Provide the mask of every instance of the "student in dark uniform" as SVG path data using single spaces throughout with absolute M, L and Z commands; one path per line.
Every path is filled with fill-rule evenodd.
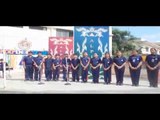
M 122 56 L 122 55 L 121 51 L 117 51 L 116 57 L 113 58 L 113 63 L 115 67 L 113 68 L 115 68 L 116 78 L 116 85 L 123 85 L 123 80 L 125 68 L 126 60 L 126 58 Z
M 23 60 L 23 64 L 25 71 L 25 80 L 33 80 L 33 69 L 34 59 L 32 55 L 32 53 L 30 50 L 28 53 L 28 56 L 25 56 Z
M 2 77 L 4 77 L 4 70 L 3 66 L 4 62 L 3 64 L 3 59 L 0 59 L 0 71 L 2 71 Z
M 34 57 L 34 70 L 35 74 L 34 72 L 34 78 L 37 82 L 38 79 L 40 81 L 41 80 L 41 76 L 43 67 L 42 68 L 43 64 L 43 59 L 42 54 L 39 50 L 38 55 L 37 57 Z
M 132 86 L 139 86 L 139 81 L 141 69 L 142 63 L 142 57 L 139 55 L 138 54 L 136 50 L 133 50 L 132 53 L 132 55 L 128 57 L 130 58 L 128 60 L 130 73 L 132 82 Z
M 146 64 L 147 70 L 148 78 L 150 85 L 150 87 L 158 87 L 158 77 L 159 65 L 160 59 L 159 55 L 156 54 L 156 49 L 155 48 L 151 48 L 150 50 L 151 54 L 147 55 L 146 60 Z
M 0 71 L 2 71 L 2 77 L 4 77 L 4 63 L 3 59 L 0 59 Z M 9 66 L 7 62 L 5 62 L 6 64 L 5 63 L 6 67 L 6 70 L 10 69 L 7 67 Z
M 71 61 L 72 75 L 72 81 L 74 82 L 76 79 L 78 83 L 79 81 L 79 70 L 80 60 L 78 58 L 77 54 L 73 54 L 73 57 Z
M 105 53 L 105 57 L 103 57 L 102 62 L 104 74 L 104 80 L 105 84 L 110 84 L 111 82 L 111 70 L 113 62 L 112 58 L 111 58 L 109 53 Z
M 82 82 L 87 82 L 88 78 L 88 71 L 89 67 L 88 69 L 90 62 L 90 58 L 88 56 L 87 52 L 85 52 L 84 51 L 83 56 L 82 58 L 81 56 L 80 63 L 82 67 Z
M 50 81 L 52 79 L 52 75 L 53 63 L 52 55 L 50 54 L 48 54 L 46 59 L 44 61 L 44 65 L 45 73 L 46 81 Z
M 54 67 L 53 74 L 53 79 L 54 81 L 58 81 L 59 80 L 59 76 L 61 63 L 62 62 L 60 58 L 60 55 L 58 54 L 57 53 L 53 62 L 53 69 Z
M 63 81 L 67 81 L 69 77 L 69 73 L 71 61 L 68 57 L 68 54 L 66 52 L 65 55 L 63 59 L 62 59 L 63 73 Z M 68 74 L 67 72 L 68 70 Z
M 92 57 L 90 63 L 93 79 L 93 83 L 99 83 L 99 75 L 100 69 L 101 59 L 99 58 L 97 53 L 94 53 L 93 59 Z

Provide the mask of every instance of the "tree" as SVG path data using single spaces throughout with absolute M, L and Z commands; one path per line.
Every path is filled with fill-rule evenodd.
M 113 51 L 112 49 L 114 55 L 116 51 L 119 50 L 123 51 L 124 52 L 129 52 L 134 49 L 135 49 L 135 46 L 134 46 L 132 41 L 135 40 L 140 39 L 132 35 L 131 34 L 129 31 L 124 31 L 117 29 L 113 29 L 112 34 L 113 32 L 113 40 L 112 45 Z

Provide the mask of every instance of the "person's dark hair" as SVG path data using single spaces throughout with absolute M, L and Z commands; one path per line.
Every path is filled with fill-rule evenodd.
M 108 52 L 106 52 L 105 55 L 108 54 L 109 54 L 109 58 L 110 57 L 110 53 Z
M 84 51 L 83 54 L 88 52 Z
M 117 49 L 116 53 L 121 52 L 122 54 L 122 51 L 118 50 Z
M 138 50 L 134 49 L 133 48 L 132 53 L 134 51 L 138 52 Z
M 48 53 L 48 55 L 52 56 L 52 54 Z
M 76 53 L 72 54 L 75 55 L 79 55 Z
M 43 54 L 42 53 L 41 51 L 38 51 L 38 55 L 39 53 Z
M 32 53 L 32 51 L 27 52 L 30 53 Z
M 156 48 L 152 48 L 149 50 L 154 49 L 156 51 L 158 50 Z
M 55 56 L 60 56 L 60 54 L 56 54 Z

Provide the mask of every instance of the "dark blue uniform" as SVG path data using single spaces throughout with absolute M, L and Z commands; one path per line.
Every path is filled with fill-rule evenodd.
M 51 80 L 52 78 L 52 71 L 53 63 L 53 59 L 51 58 L 46 58 L 44 62 L 45 68 L 45 76 L 47 81 Z
M 77 57 L 77 59 L 73 59 L 72 58 L 71 63 L 75 68 L 78 64 L 78 66 L 76 70 L 72 69 L 72 80 L 75 81 L 75 78 L 78 82 L 79 80 L 79 67 L 80 61 Z
M 122 85 L 123 83 L 123 79 L 125 68 L 125 66 L 120 69 L 119 69 L 115 66 L 116 79 L 116 81 L 117 79 L 116 84 Z M 125 57 L 121 57 L 115 56 L 117 57 L 114 57 L 113 61 L 116 65 L 120 66 L 126 62 L 126 58 Z
M 63 80 L 67 81 L 67 74 L 69 78 L 69 67 L 71 63 L 71 60 L 67 58 L 67 61 L 66 58 L 63 58 L 62 61 L 62 65 L 64 65 L 66 67 L 68 64 L 68 74 L 67 71 L 63 66 Z
M 150 86 L 154 87 L 158 87 L 158 74 L 159 68 L 158 67 L 154 70 L 150 70 L 147 66 L 148 81 L 149 79 L 150 85 Z M 160 59 L 159 55 L 155 55 L 151 54 L 146 57 L 146 61 L 150 67 L 154 67 L 159 63 Z
M 87 82 L 88 78 L 88 70 L 89 66 L 84 70 L 83 66 L 82 69 L 82 80 L 83 82 Z M 90 62 L 90 58 L 88 57 L 82 57 L 81 60 L 82 64 L 85 66 Z
M 60 59 L 54 59 L 53 63 L 55 67 L 56 65 L 57 67 L 54 69 L 53 74 L 53 80 L 58 80 L 59 78 L 60 69 L 61 61 Z M 58 65 L 59 65 L 60 66 L 58 66 Z
M 0 71 L 3 71 L 3 62 L 0 62 Z
M 132 83 L 132 85 L 138 86 L 139 84 L 140 73 L 141 71 L 141 67 L 137 68 L 139 69 L 133 70 L 129 67 L 131 77 Z M 131 66 L 133 67 L 137 67 L 138 66 L 141 61 L 142 63 L 142 57 L 139 55 L 135 55 L 137 56 L 133 55 L 129 57 L 128 62 L 130 62 Z
M 95 69 L 91 68 L 93 79 L 94 84 L 95 83 L 99 83 L 99 78 L 100 66 Z M 99 58 L 92 58 L 90 62 L 93 67 L 95 67 L 99 64 L 101 63 L 101 59 Z
M 33 67 L 34 61 L 33 63 L 34 59 L 33 56 L 26 56 L 26 58 L 25 56 L 23 60 L 25 63 L 25 68 L 26 66 L 25 71 L 25 79 L 28 80 L 33 80 Z
M 3 62 L 0 62 L 0 71 L 2 71 L 2 75 L 4 78 L 4 73 L 3 66 Z
M 34 58 L 34 60 L 37 66 L 40 67 L 40 69 L 35 66 L 34 68 L 36 69 L 34 69 L 35 71 L 34 79 L 37 80 L 41 80 L 41 73 L 42 67 L 43 57 L 42 56 L 38 56 Z M 41 64 L 41 67 L 40 66 Z
M 112 83 L 111 82 L 111 67 L 107 70 L 104 70 L 104 80 L 106 84 Z M 112 65 L 113 61 L 112 58 L 103 58 L 102 61 L 103 67 L 106 69 L 110 66 Z

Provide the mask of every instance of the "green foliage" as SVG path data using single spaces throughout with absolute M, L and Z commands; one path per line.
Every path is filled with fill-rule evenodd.
M 131 34 L 129 31 L 122 31 L 118 29 L 113 29 L 112 34 L 113 34 L 112 45 L 112 52 L 114 53 L 112 53 L 114 56 L 117 50 L 122 50 L 120 51 L 124 52 L 124 54 L 128 56 L 133 49 L 135 49 L 135 47 L 133 43 L 133 40 L 137 40 L 138 38 L 132 35 Z

